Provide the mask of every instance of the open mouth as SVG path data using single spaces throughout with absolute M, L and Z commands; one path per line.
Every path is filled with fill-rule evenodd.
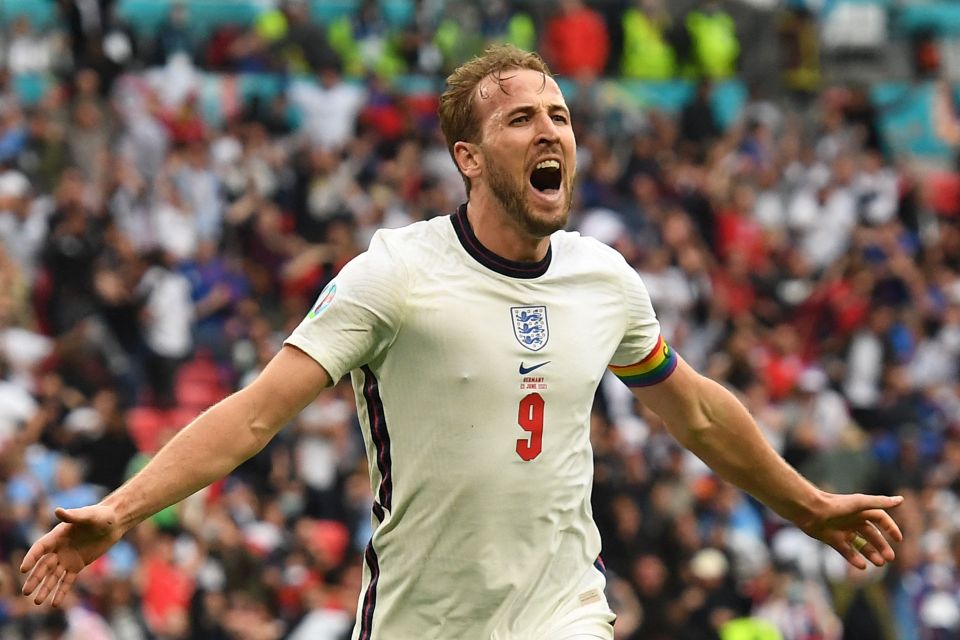
M 552 194 L 558 191 L 562 183 L 562 174 L 559 161 L 555 160 L 543 160 L 536 165 L 530 176 L 530 183 L 533 188 L 540 192 L 547 194 Z

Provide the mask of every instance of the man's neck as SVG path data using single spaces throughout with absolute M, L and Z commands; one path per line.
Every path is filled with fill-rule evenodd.
M 536 237 L 525 232 L 518 225 L 494 198 L 474 193 L 467 205 L 467 218 L 472 229 L 477 238 L 486 249 L 505 259 L 517 262 L 538 262 L 546 256 L 550 243 L 549 237 Z

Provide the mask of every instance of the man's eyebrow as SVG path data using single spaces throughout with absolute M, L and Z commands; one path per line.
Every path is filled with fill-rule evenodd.
M 524 105 L 519 105 L 506 112 L 506 116 L 509 117 L 519 113 L 533 113 L 537 108 L 534 104 L 526 104 Z M 548 112 L 553 113 L 560 111 L 569 116 L 570 112 L 567 106 L 561 103 L 555 103 L 547 106 L 546 109 Z
M 511 116 L 518 113 L 529 113 L 534 111 L 534 107 L 531 103 L 526 105 L 522 105 L 516 106 L 507 111 L 506 115 Z

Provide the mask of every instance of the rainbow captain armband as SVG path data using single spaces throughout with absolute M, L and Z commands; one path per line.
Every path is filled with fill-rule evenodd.
M 678 362 L 678 357 L 675 351 L 659 336 L 656 345 L 649 355 L 639 362 L 634 364 L 622 366 L 609 365 L 609 369 L 627 385 L 631 387 L 644 387 L 663 382 L 675 369 Z

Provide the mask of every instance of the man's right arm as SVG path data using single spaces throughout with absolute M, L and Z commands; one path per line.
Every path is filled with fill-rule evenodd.
M 207 410 L 182 430 L 152 458 L 145 468 L 116 491 L 105 498 L 101 503 L 113 509 L 124 532 L 165 507 L 176 503 L 229 473 L 264 447 L 267 443 L 329 384 L 330 379 L 326 371 L 312 358 L 294 347 L 285 346 L 270 362 L 254 382 Z
M 252 384 L 215 405 L 190 423 L 156 454 L 145 468 L 98 504 L 71 510 L 58 509 L 56 515 L 62 522 L 33 545 L 24 558 L 20 571 L 32 572 L 23 587 L 24 594 L 36 593 L 34 600 L 39 605 L 53 593 L 53 604 L 57 607 L 82 569 L 102 554 L 134 526 L 156 512 L 183 499 L 227 474 L 259 451 L 330 382 L 330 376 L 314 359 L 293 346 L 284 346 Z

